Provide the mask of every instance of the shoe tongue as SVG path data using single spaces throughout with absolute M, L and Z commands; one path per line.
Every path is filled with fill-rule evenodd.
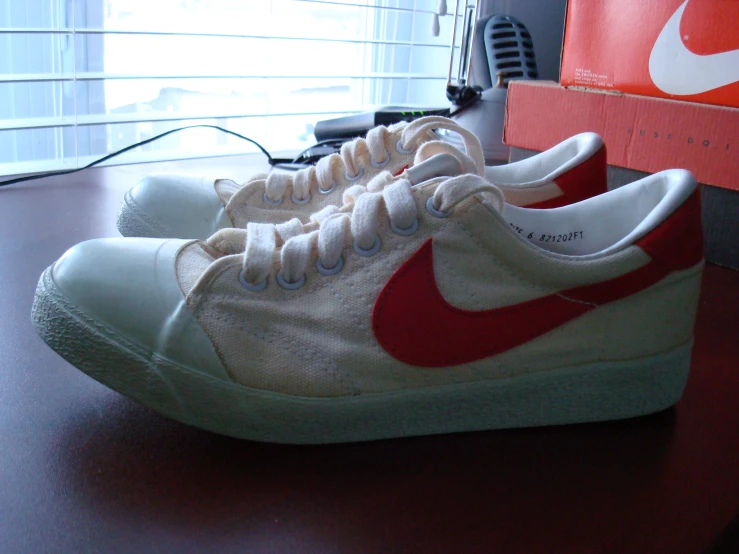
M 196 241 L 184 247 L 178 255 L 176 262 L 176 272 L 178 281 L 183 294 L 187 295 L 194 286 L 199 278 L 206 270 L 217 258 L 210 253 L 207 244 L 202 242 Z
M 485 165 L 477 162 L 466 152 L 461 148 L 441 140 L 436 140 L 425 143 L 419 147 L 415 157 L 415 165 L 417 166 L 440 154 L 444 154 L 454 157 L 458 161 L 461 168 L 461 173 L 467 173 L 484 176 L 485 172 Z M 476 137 L 470 137 L 469 140 L 477 140 Z M 450 176 L 456 175 L 456 173 Z
M 227 179 L 219 179 L 215 181 L 214 186 L 217 194 L 224 206 L 228 203 L 235 193 L 243 187 L 234 181 Z M 263 176 L 261 174 L 254 177 L 259 178 Z M 255 179 L 251 178 L 250 181 Z
M 498 187 L 481 177 L 470 174 L 465 174 L 454 177 L 439 177 L 417 186 L 418 189 L 433 188 L 434 207 L 443 212 L 450 210 L 471 196 L 492 212 L 502 214 L 505 204 L 505 200 L 502 192 Z

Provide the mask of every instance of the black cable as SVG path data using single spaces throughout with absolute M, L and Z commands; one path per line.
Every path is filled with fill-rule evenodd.
M 333 138 L 331 139 L 325 139 L 314 144 L 304 150 L 293 158 L 273 158 L 269 163 L 274 167 L 290 171 L 297 171 L 315 164 L 317 160 L 329 154 L 306 156 L 311 150 L 325 146 L 340 146 L 348 140 L 343 138 Z
M 291 160 L 291 163 L 299 163 L 302 157 L 307 153 L 316 147 L 342 144 L 348 140 L 344 139 L 335 139 L 326 139 L 318 142 L 299 153 L 295 158 Z
M 267 157 L 269 164 L 274 165 L 275 161 L 266 149 L 256 141 L 233 131 L 215 125 L 199 124 L 174 129 L 160 134 L 145 140 L 126 147 L 120 150 L 107 155 L 83 167 L 74 169 L 50 172 L 28 176 L 20 177 L 4 181 L 0 181 L 0 187 L 33 180 L 54 176 L 66 175 L 78 172 L 95 166 L 106 161 L 131 150 L 150 143 L 173 133 L 188 129 L 197 128 L 213 128 L 247 141 L 256 146 Z
M 466 101 L 460 104 L 454 105 L 448 117 L 454 120 L 454 117 L 459 115 L 474 105 L 481 100 L 481 94 L 476 94 L 468 97 Z

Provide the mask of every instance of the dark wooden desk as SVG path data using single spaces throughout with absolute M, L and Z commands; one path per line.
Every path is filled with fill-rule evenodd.
M 100 385 L 62 360 L 37 337 L 30 322 L 30 307 L 39 274 L 73 244 L 94 237 L 117 236 L 114 217 L 124 191 L 141 176 L 153 170 L 210 168 L 201 173 L 243 178 L 266 167 L 261 157 L 245 157 L 99 169 L 0 189 L 0 552 L 290 552 L 615 553 L 694 553 L 707 551 L 739 510 L 739 273 L 713 266 L 706 269 L 696 337 L 694 365 L 685 396 L 675 409 L 630 421 L 551 428 L 487 432 L 321 447 L 292 447 L 245 442 L 215 435 L 172 422 Z

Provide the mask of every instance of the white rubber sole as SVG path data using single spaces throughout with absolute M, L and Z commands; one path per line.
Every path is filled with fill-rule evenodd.
M 136 205 L 128 191 L 124 196 L 124 200 L 118 211 L 117 218 L 117 226 L 121 235 L 125 237 L 169 238 L 170 237 L 165 228 Z
M 37 331 L 50 347 L 83 372 L 116 391 L 181 422 L 234 437 L 268 442 L 309 444 L 362 441 L 396 437 L 506 428 L 555 425 L 628 418 L 660 411 L 676 403 L 681 396 L 689 373 L 692 342 L 647 358 L 566 367 L 518 377 L 393 392 L 334 398 L 305 398 L 251 389 L 238 384 L 225 382 L 148 353 L 81 312 L 68 302 L 54 284 L 49 267 L 42 276 L 37 287 L 32 314 Z

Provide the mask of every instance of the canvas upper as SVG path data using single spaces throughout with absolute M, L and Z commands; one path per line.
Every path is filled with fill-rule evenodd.
M 122 235 L 162 238 L 191 238 L 204 239 L 220 229 L 243 228 L 250 222 L 282 223 L 296 217 L 305 222 L 310 215 L 330 205 L 342 206 L 344 190 L 354 185 L 365 185 L 382 170 L 420 183 L 436 175 L 478 174 L 497 184 L 510 203 L 545 208 L 575 202 L 606 191 L 606 152 L 602 140 L 595 133 L 583 133 L 529 159 L 502 166 L 485 166 L 480 142 L 473 134 L 448 118 L 430 116 L 388 128 L 380 126 L 370 131 L 366 138 L 358 138 L 342 146 L 341 154 L 332 154 L 320 160 L 316 165 L 291 174 L 274 171 L 267 175 L 258 175 L 242 185 L 231 180 L 169 173 L 151 174 L 127 192 L 118 214 L 118 227 Z M 462 137 L 465 152 L 444 141 L 434 132 L 440 128 L 452 131 Z
M 526 425 L 539 425 L 629 417 L 668 407 L 679 399 L 686 380 L 703 262 L 699 196 L 691 174 L 673 169 L 563 208 L 537 210 L 507 205 L 499 188 L 476 175 L 433 179 L 415 187 L 403 178 L 374 193 L 367 191 L 310 230 L 284 240 L 274 225 L 250 223 L 241 252 L 225 253 L 209 242 L 147 239 L 104 239 L 85 242 L 71 249 L 41 278 L 34 311 L 37 329 L 55 349 L 98 380 L 181 421 L 235 436 L 282 442 L 328 442 Z M 67 346 L 76 335 L 88 336 L 85 349 Z

